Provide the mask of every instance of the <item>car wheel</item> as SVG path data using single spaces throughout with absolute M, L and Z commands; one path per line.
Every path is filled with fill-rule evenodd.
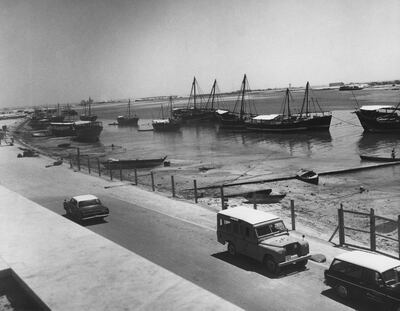
M 336 292 L 338 295 L 340 297 L 345 299 L 349 297 L 349 291 L 347 287 L 343 285 L 339 285 L 335 287 Z
M 234 244 L 230 242 L 228 244 L 227 250 L 228 248 L 228 252 L 231 256 L 235 256 L 236 254 L 236 249 Z
M 265 261 L 265 264 L 268 271 L 274 274 L 279 274 L 280 270 L 280 268 L 278 264 L 276 262 L 272 257 L 267 257 Z
M 303 268 L 305 268 L 308 262 L 308 259 L 301 261 L 296 263 L 298 267 Z

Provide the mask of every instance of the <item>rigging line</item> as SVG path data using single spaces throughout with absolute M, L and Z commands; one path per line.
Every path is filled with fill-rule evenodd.
M 345 120 L 343 120 L 334 116 L 331 116 L 334 118 L 342 122 L 352 125 L 357 127 L 361 127 L 361 125 L 356 124 L 349 122 Z

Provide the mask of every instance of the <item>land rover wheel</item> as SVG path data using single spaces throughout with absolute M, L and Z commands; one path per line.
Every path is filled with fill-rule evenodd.
M 301 261 L 296 263 L 296 265 L 300 268 L 305 268 L 308 262 L 308 259 Z
M 339 297 L 340 297 L 344 299 L 348 298 L 349 296 L 349 291 L 347 287 L 343 285 L 339 285 L 335 287 L 335 290 Z
M 268 271 L 274 274 L 279 274 L 280 270 L 280 268 L 279 266 L 273 258 L 269 256 L 265 260 L 265 265 Z
M 228 252 L 231 256 L 235 256 L 236 254 L 236 249 L 234 244 L 230 242 L 228 244 L 227 250 L 228 248 Z

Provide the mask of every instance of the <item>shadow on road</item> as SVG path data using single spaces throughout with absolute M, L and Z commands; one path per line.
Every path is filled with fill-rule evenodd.
M 278 279 L 290 275 L 296 274 L 308 269 L 307 267 L 298 268 L 300 267 L 294 265 L 283 267 L 278 276 L 270 272 L 259 262 L 249 257 L 241 255 L 232 256 L 226 251 L 224 252 L 217 253 L 210 255 L 213 257 L 226 262 L 244 270 L 254 272 L 272 279 Z
M 97 218 L 81 221 L 68 216 L 69 215 L 65 214 L 61 216 L 63 217 L 70 220 L 71 221 L 75 222 L 75 223 L 85 227 L 91 226 L 99 224 L 108 223 L 105 219 L 101 218 Z
M 353 298 L 344 299 L 338 296 L 332 288 L 320 292 L 322 293 L 320 294 L 330 299 L 334 300 L 355 310 L 360 311 L 371 311 L 382 310 L 380 311 L 391 310 L 389 309 L 385 309 L 385 307 L 373 302 L 369 301 L 362 301 L 361 299 Z

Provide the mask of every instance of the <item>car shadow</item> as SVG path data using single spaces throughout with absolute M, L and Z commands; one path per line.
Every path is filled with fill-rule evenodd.
M 105 219 L 101 218 L 95 218 L 87 220 L 79 220 L 69 216 L 67 214 L 63 214 L 62 217 L 63 217 L 82 226 L 86 227 L 100 224 L 107 223 L 108 223 Z
M 277 279 L 285 277 L 291 275 L 297 274 L 308 269 L 307 267 L 299 267 L 295 265 L 291 265 L 281 268 L 281 272 L 277 275 L 274 274 L 268 271 L 264 265 L 254 259 L 240 254 L 233 256 L 228 253 L 227 251 L 217 253 L 210 255 L 213 257 L 228 263 L 237 267 L 244 270 L 254 272 L 269 278 L 272 279 Z
M 370 301 L 362 301 L 361 299 L 353 298 L 344 299 L 338 296 L 335 291 L 331 288 L 328 289 L 323 291 L 320 294 L 328 298 L 338 302 L 348 307 L 358 311 L 373 311 L 380 310 L 385 311 L 386 309 L 382 306 Z

